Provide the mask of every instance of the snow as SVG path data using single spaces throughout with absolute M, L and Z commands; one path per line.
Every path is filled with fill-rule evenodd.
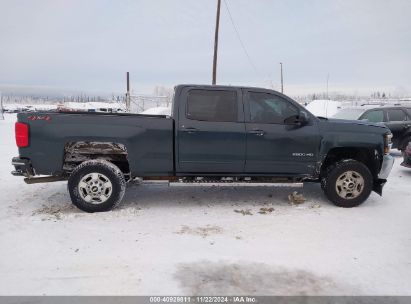
M 48 104 L 38 103 L 34 104 L 26 103 L 22 104 L 14 103 L 10 103 L 4 104 L 5 110 L 10 111 L 20 111 L 24 110 L 29 111 L 55 111 L 61 108 L 80 111 L 86 111 L 92 109 L 102 111 L 112 110 L 117 111 L 125 111 L 125 105 L 121 103 L 113 102 L 66 102 L 62 103 Z
M 113 102 L 112 103 L 108 102 L 87 102 L 83 103 L 77 102 L 65 102 L 58 106 L 67 109 L 77 110 L 80 111 L 86 111 L 91 109 L 100 111 L 107 110 L 121 111 L 125 111 L 125 105 L 121 103 Z
M 170 116 L 171 114 L 171 107 L 155 107 L 148 109 L 138 114 L 153 115 L 166 115 Z
M 317 116 L 326 117 L 326 118 L 331 117 L 337 113 L 342 106 L 342 103 L 337 101 L 329 100 L 313 100 L 313 101 L 309 103 L 306 107 L 308 111 L 310 111 L 313 115 Z
M 318 184 L 305 184 L 303 188 L 279 187 L 170 187 L 160 183 L 147 185 L 129 184 L 122 204 L 112 212 L 90 214 L 79 211 L 70 202 L 65 182 L 26 185 L 21 177 L 12 177 L 10 159 L 18 154 L 14 144 L 13 125 L 16 115 L 5 114 L 6 119 L 0 122 L 0 239 L 1 248 L 0 271 L 0 295 L 154 295 L 269 294 L 288 295 L 292 294 L 385 295 L 411 295 L 409 284 L 411 280 L 411 213 L 410 194 L 411 170 L 400 166 L 401 156 L 397 151 L 393 151 L 396 161 L 382 198 L 373 192 L 367 202 L 358 208 L 346 209 L 333 206 L 325 198 Z M 295 190 L 303 193 L 307 201 L 300 205 L 289 205 L 287 196 Z M 275 211 L 259 214 L 260 208 L 271 208 Z
M 3 105 L 5 110 L 10 111 L 20 111 L 24 109 L 24 110 L 37 111 L 45 111 L 56 110 L 57 108 L 57 104 L 32 104 L 28 103 L 22 104 L 12 103 L 8 103 Z

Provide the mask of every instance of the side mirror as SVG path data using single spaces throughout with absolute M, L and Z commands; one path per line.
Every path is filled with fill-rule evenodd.
M 299 114 L 290 116 L 284 120 L 284 123 L 288 125 L 292 125 L 303 126 L 307 124 L 309 120 L 307 113 L 303 111 L 302 110 Z

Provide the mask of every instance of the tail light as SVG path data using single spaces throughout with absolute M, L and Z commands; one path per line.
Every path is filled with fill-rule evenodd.
M 16 122 L 15 125 L 15 135 L 16 143 L 19 148 L 26 147 L 29 145 L 29 127 L 27 124 L 19 122 Z

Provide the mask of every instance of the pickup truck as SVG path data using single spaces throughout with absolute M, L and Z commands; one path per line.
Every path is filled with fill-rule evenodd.
M 12 159 L 15 169 L 11 174 L 25 177 L 26 183 L 32 183 L 68 180 L 68 188 L 72 203 L 85 212 L 109 211 L 122 200 L 128 182 L 137 178 L 145 180 L 167 180 L 171 182 L 207 182 L 233 181 L 242 183 L 307 182 L 319 182 L 328 199 L 339 207 L 359 206 L 374 191 L 381 195 L 394 161 L 390 155 L 391 133 L 384 125 L 360 121 L 335 120 L 315 117 L 294 100 L 278 92 L 266 89 L 247 87 L 192 85 L 177 85 L 175 91 L 171 116 L 72 112 L 66 113 L 47 112 L 19 113 L 15 127 L 16 143 L 19 149 L 19 156 Z

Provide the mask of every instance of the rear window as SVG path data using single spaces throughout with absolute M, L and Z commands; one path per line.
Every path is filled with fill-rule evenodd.
M 188 95 L 186 115 L 188 119 L 204 121 L 231 122 L 236 122 L 238 117 L 238 110 L 237 93 L 234 91 L 228 91 L 220 90 L 216 91 L 212 90 L 204 90 L 197 89 L 189 91 Z
M 406 120 L 406 117 L 405 112 L 400 109 L 390 109 L 387 111 L 388 117 L 388 121 L 402 121 Z

